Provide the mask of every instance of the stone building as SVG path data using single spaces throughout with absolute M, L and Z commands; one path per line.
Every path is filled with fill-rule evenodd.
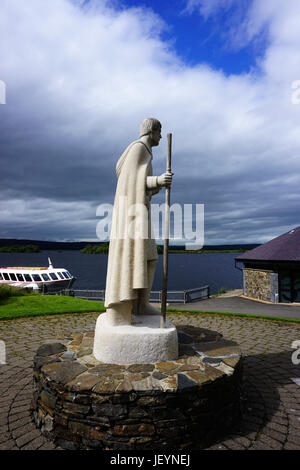
M 272 240 L 235 258 L 237 268 L 243 270 L 243 287 L 245 296 L 256 299 L 274 302 L 300 302 L 300 226 L 284 234 L 279 236 Z

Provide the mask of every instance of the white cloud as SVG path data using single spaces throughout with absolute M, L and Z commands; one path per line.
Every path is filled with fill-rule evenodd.
M 300 225 L 298 188 L 299 182 L 290 178 L 300 171 L 299 153 L 300 147 L 299 127 L 300 106 L 292 105 L 292 81 L 299 79 L 300 39 L 297 33 L 297 25 L 300 21 L 300 7 L 297 1 L 281 2 L 274 0 L 254 1 L 246 12 L 242 26 L 235 30 L 235 38 L 245 42 L 254 40 L 266 27 L 268 32 L 268 46 L 256 69 L 248 74 L 226 76 L 220 71 L 201 65 L 190 67 L 181 62 L 171 47 L 159 37 L 165 25 L 152 11 L 141 8 L 117 10 L 107 2 L 93 0 L 91 10 L 80 1 L 57 0 L 21 2 L 17 0 L 2 0 L 0 23 L 0 78 L 7 84 L 7 104 L 0 108 L 3 130 L 0 137 L 1 161 L 1 191 L 8 191 L 12 200 L 19 198 L 22 191 L 27 205 L 25 209 L 32 220 L 32 239 L 39 230 L 38 218 L 33 214 L 37 207 L 50 217 L 52 232 L 75 238 L 93 238 L 97 222 L 96 217 L 85 226 L 84 215 L 91 203 L 111 202 L 115 184 L 114 164 L 126 145 L 137 136 L 139 122 L 146 116 L 156 116 L 163 122 L 163 133 L 173 132 L 174 146 L 173 164 L 175 176 L 172 192 L 173 203 L 206 203 L 206 225 L 211 236 L 206 242 L 263 239 L 265 233 L 278 234 L 278 226 Z M 75 229 L 69 209 L 62 218 L 57 202 L 66 203 L 72 199 L 80 204 Z M 190 11 L 198 5 L 206 16 L 214 14 L 225 2 L 189 2 Z M 160 173 L 165 170 L 165 140 L 155 149 L 154 166 Z M 23 225 L 15 205 L 7 198 L 12 218 L 15 213 L 19 234 Z M 285 208 L 293 194 L 295 204 Z M 259 229 L 250 223 L 256 218 L 259 222 Z M 5 227 L 6 220 L 3 212 L 0 216 Z M 222 226 L 218 226 L 218 213 L 222 220 Z M 8 236 L 13 237 L 13 224 L 11 229 Z M 277 215 L 272 212 L 275 204 Z
M 195 10 L 200 12 L 199 13 L 206 19 L 222 10 L 229 10 L 233 4 L 242 0 L 188 0 L 186 6 L 185 11 L 192 14 Z

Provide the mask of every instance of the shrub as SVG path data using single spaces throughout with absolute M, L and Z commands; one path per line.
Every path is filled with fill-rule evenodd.
M 86 247 L 79 251 L 81 251 L 81 253 L 94 254 L 107 254 L 109 250 L 109 244 L 110 243 L 106 242 L 98 245 L 93 245 L 89 244 L 85 246 Z
M 4 246 L 0 247 L 0 252 L 15 253 L 37 253 L 41 251 L 37 245 L 30 244 L 32 245 L 14 245 Z
M 10 297 L 18 296 L 22 296 L 26 295 L 31 294 L 33 293 L 32 289 L 26 288 L 20 288 L 12 286 L 6 284 L 2 284 L 1 286 L 0 284 L 0 299 L 6 299 Z
M 228 291 L 223 287 L 219 289 L 218 294 L 224 294 Z

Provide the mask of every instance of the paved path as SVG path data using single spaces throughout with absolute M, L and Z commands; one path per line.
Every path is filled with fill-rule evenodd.
M 298 305 L 269 304 L 252 300 L 237 296 L 231 297 L 214 297 L 207 299 L 186 304 L 170 303 L 168 308 L 185 309 L 208 311 L 230 312 L 237 313 L 257 314 L 259 315 L 279 317 L 287 318 L 300 319 L 300 306 Z
M 292 352 L 291 341 L 300 340 L 300 325 L 289 323 L 243 318 L 217 316 L 208 314 L 192 315 L 186 314 L 169 314 L 170 319 L 177 324 L 190 324 L 219 331 L 227 338 L 239 342 L 245 357 L 245 390 L 243 400 L 243 419 L 239 427 L 213 445 L 210 449 L 295 449 L 300 450 L 300 387 L 290 379 L 300 377 L 300 365 L 293 365 L 291 358 Z M 32 421 L 30 413 L 30 404 L 32 393 L 32 361 L 36 350 L 44 341 L 63 335 L 67 335 L 86 326 L 94 325 L 98 314 L 82 314 L 41 317 L 6 321 L 0 321 L 0 339 L 6 343 L 7 353 L 7 365 L 0 365 L 0 449 L 28 449 L 32 450 L 55 449 L 53 443 L 42 436 Z

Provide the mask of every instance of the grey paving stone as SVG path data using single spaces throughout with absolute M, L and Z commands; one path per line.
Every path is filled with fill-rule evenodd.
M 19 428 L 32 422 L 32 420 L 30 416 L 26 416 L 22 418 L 20 418 L 10 423 L 9 426 L 10 431 L 14 431 L 14 430 Z
M 203 327 L 223 334 L 225 338 L 239 343 L 244 355 L 244 374 L 249 379 L 245 385 L 245 395 L 249 409 L 245 415 L 240 431 L 236 432 L 237 436 L 224 437 L 224 441 L 212 445 L 207 449 L 259 449 L 264 450 L 282 448 L 294 450 L 300 450 L 299 428 L 300 424 L 300 387 L 293 383 L 289 378 L 299 376 L 299 369 L 292 364 L 290 345 L 295 338 L 300 338 L 300 325 L 288 323 L 233 317 L 225 317 L 212 314 L 191 315 L 169 314 L 169 318 L 176 324 L 186 324 Z M 66 337 L 76 330 L 95 325 L 98 314 L 71 315 L 53 316 L 22 319 L 0 322 L 0 337 L 6 337 L 9 364 L 0 367 L 0 397 L 2 397 L 2 407 L 0 399 L 0 434 L 2 438 L 0 449 L 48 450 L 59 448 L 43 437 L 33 423 L 29 410 L 32 391 L 32 361 L 37 350 L 45 341 L 52 340 L 59 342 L 59 338 Z M 28 332 L 34 337 L 34 342 L 29 341 Z
M 45 437 L 41 436 L 38 437 L 34 439 L 30 442 L 22 447 L 21 450 L 37 450 L 41 448 L 45 443 Z M 51 450 L 52 450 L 56 447 L 53 446 Z
M 34 429 L 27 433 L 17 439 L 16 438 L 16 443 L 19 448 L 23 447 L 26 444 L 30 442 L 41 435 L 39 430 L 38 429 Z
M 1 444 L 0 445 L 0 450 L 16 450 L 18 449 L 14 441 L 12 440 L 13 439 L 9 440 Z

